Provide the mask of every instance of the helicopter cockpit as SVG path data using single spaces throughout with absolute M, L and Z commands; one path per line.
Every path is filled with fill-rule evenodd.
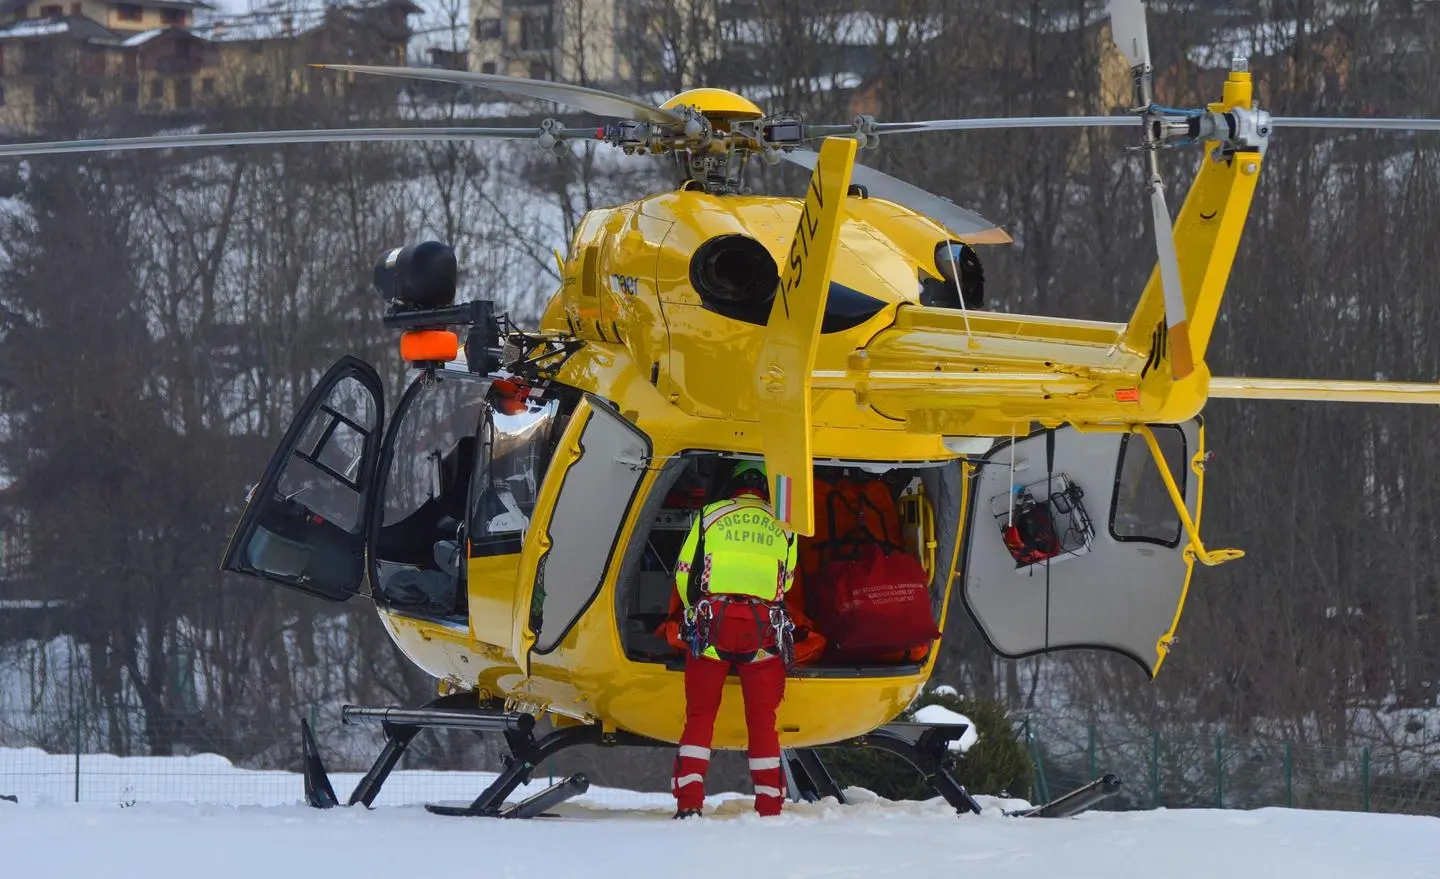
M 382 516 L 377 516 L 372 541 L 377 599 L 408 613 L 464 620 L 468 614 L 466 574 L 467 554 L 485 556 L 518 554 L 530 520 L 556 434 L 560 401 L 553 399 L 537 402 L 504 392 L 502 380 L 442 370 L 416 379 L 398 407 L 380 462 Z
M 374 524 L 372 581 L 377 599 L 399 608 L 444 617 L 465 615 L 464 532 L 468 497 L 487 382 L 448 378 L 442 380 L 418 379 L 400 401 L 380 462 L 381 512 Z

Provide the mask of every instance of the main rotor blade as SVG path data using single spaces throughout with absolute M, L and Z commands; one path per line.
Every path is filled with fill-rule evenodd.
M 368 129 L 329 129 L 196 134 L 10 144 L 0 144 L 0 157 L 112 151 L 121 151 L 211 146 L 233 146 L 266 144 L 369 141 L 455 141 L 482 138 L 535 138 L 538 133 L 535 129 L 515 128 L 372 128 Z
M 1271 122 L 1274 127 L 1301 128 L 1344 129 L 1401 130 L 1423 130 L 1440 131 L 1440 118 L 1360 118 L 1294 117 L 1272 117 Z
M 1043 128 L 1137 126 L 1144 122 L 1139 116 L 1105 116 L 1000 117 L 918 121 L 908 122 L 874 123 L 874 130 L 877 134 L 900 133 L 924 131 Z
M 1110 0 L 1108 5 L 1111 18 L 1112 39 L 1132 67 L 1151 67 L 1151 58 L 1148 40 L 1145 12 L 1141 0 Z
M 474 86 L 577 107 L 599 115 L 636 120 L 654 124 L 683 126 L 685 120 L 679 115 L 620 95 L 565 83 L 442 69 L 340 64 L 311 64 L 315 68 L 394 77 L 427 80 Z
M 1011 237 L 997 226 L 977 213 L 961 207 L 932 193 L 872 168 L 855 164 L 851 174 L 851 182 L 865 187 L 871 195 L 899 204 L 927 216 L 970 243 L 1002 244 L 1011 242 Z M 799 149 L 781 153 L 783 158 L 813 171 L 819 158 L 818 153 L 808 150 Z

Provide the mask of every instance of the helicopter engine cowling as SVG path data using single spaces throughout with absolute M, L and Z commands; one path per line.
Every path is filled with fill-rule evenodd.
M 762 321 L 775 294 L 779 279 L 778 265 L 768 249 L 755 238 L 741 234 L 725 234 L 709 239 L 696 249 L 690 263 L 690 282 L 704 303 L 721 313 L 758 312 Z

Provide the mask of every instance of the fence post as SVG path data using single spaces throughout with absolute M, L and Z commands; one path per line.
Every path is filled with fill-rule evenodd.
M 74 680 L 74 660 L 72 655 L 70 667 L 71 695 L 73 708 L 72 713 L 74 717 L 74 747 L 75 755 L 74 766 L 73 795 L 75 804 L 80 802 L 80 785 L 81 751 L 82 747 L 81 738 L 82 723 L 81 710 L 81 703 L 76 701 L 76 691 L 73 684 Z
M 1032 761 L 1035 767 L 1035 772 L 1032 784 L 1035 788 L 1037 802 L 1048 802 L 1050 798 L 1050 793 L 1043 760 L 1043 756 L 1040 746 L 1037 733 L 1027 720 L 1027 736 L 1029 740 Z
M 1293 751 L 1292 744 L 1286 741 L 1284 751 L 1285 800 L 1285 808 L 1293 808 Z
M 1362 795 L 1363 809 L 1366 813 L 1370 811 L 1370 749 L 1366 747 L 1362 749 Z
M 1217 772 L 1216 783 L 1216 809 L 1223 809 L 1224 779 L 1223 746 L 1223 732 L 1216 732 L 1216 768 Z
M 1151 730 L 1151 770 L 1150 775 L 1152 808 L 1158 808 L 1160 804 L 1160 771 L 1159 767 L 1160 747 L 1160 735 L 1158 730 Z
M 1094 724 L 1088 726 L 1088 751 L 1089 780 L 1093 781 L 1097 779 L 1096 734 L 1096 728 Z
M 1028 792 L 1029 801 L 1033 803 L 1037 802 L 1037 785 L 1036 776 L 1039 770 L 1034 768 L 1035 760 L 1034 760 L 1031 736 L 1030 719 L 1028 715 L 1021 719 L 1022 740 L 1027 754 L 1032 761 L 1031 786 Z

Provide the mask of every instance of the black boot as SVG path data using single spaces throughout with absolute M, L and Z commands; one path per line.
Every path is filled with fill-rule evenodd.
M 672 820 L 679 820 L 691 817 L 700 817 L 703 811 L 699 808 L 693 808 L 691 809 L 678 809 Z

